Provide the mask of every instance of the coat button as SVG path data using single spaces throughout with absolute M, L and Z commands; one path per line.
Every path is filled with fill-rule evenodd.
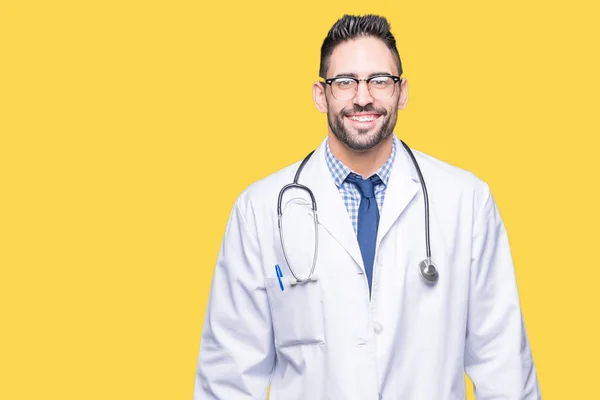
M 380 334 L 383 330 L 383 328 L 381 324 L 377 322 L 374 322 L 373 327 L 373 329 L 376 334 Z

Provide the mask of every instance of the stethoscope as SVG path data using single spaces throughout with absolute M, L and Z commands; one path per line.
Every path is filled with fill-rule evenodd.
M 313 154 L 314 150 L 304 158 L 296 172 L 293 183 L 285 185 L 280 191 L 278 197 L 277 209 L 278 217 L 278 226 L 284 257 L 293 276 L 292 285 L 305 283 L 318 280 L 314 273 L 316 265 L 318 250 L 318 227 L 317 204 L 313 192 L 306 186 L 298 183 L 300 175 L 304 167 Z M 307 278 L 302 279 L 298 276 L 293 268 L 287 253 L 283 237 L 282 199 L 285 191 L 293 188 L 299 189 L 308 193 L 311 199 L 315 234 L 315 247 L 313 260 L 310 272 Z M 438 281 L 439 277 L 438 269 L 431 259 L 430 232 L 429 231 L 429 203 L 427 190 L 424 179 L 419 166 L 414 155 L 408 146 L 402 140 L 401 142 L 408 153 L 417 172 L 420 180 L 424 199 L 425 211 L 425 231 L 426 259 L 422 260 L 418 266 L 419 272 L 423 279 L 428 284 L 434 284 Z

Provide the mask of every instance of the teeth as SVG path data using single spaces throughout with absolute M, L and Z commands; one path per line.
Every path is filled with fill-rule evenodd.
M 355 121 L 364 122 L 369 122 L 375 120 L 375 117 L 371 116 L 351 116 L 350 119 Z

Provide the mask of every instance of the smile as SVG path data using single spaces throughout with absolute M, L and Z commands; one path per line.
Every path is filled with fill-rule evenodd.
M 351 116 L 350 119 L 354 121 L 364 122 L 368 122 L 372 121 L 377 117 L 373 116 Z
M 381 115 L 379 114 L 353 114 L 346 117 L 351 121 L 351 122 L 357 124 L 369 124 L 375 121 L 381 117 Z

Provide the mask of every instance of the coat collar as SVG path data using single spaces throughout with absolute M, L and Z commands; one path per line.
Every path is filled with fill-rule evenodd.
M 316 150 L 307 164 L 299 179 L 299 183 L 306 185 L 313 191 L 317 204 L 317 211 L 320 225 L 343 247 L 360 267 L 364 269 L 359 245 L 349 216 L 340 194 L 326 163 L 325 156 L 327 141 L 326 138 Z M 415 169 L 403 146 L 399 144 L 386 191 L 383 207 L 380 215 L 380 223 L 378 231 L 377 246 L 389 231 L 395 222 L 406 208 L 418 191 L 419 183 Z

